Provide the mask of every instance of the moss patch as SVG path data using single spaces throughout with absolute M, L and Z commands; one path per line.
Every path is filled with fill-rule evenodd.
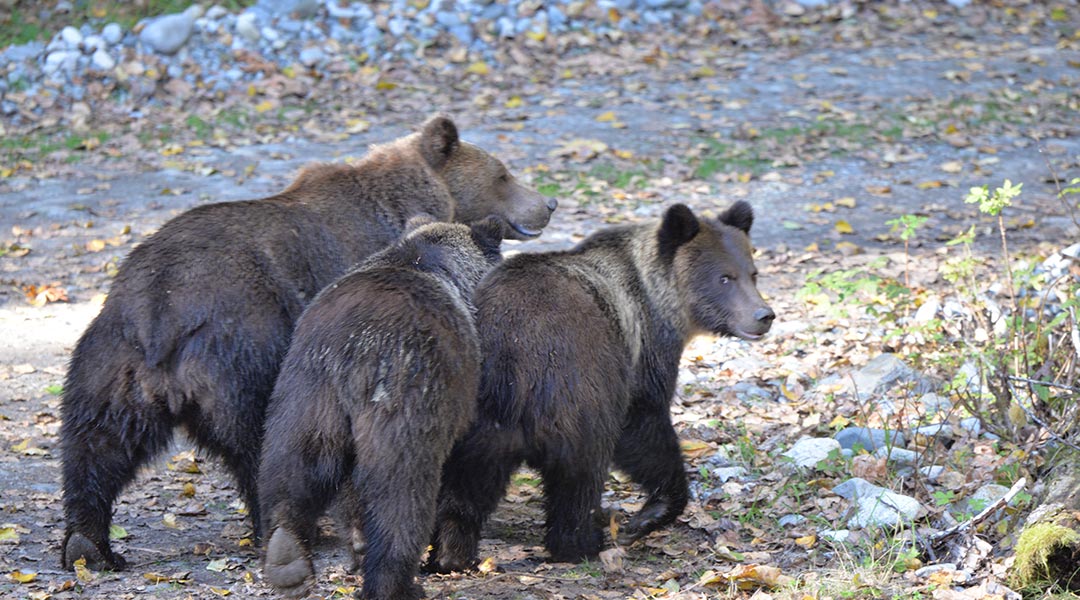
M 1063 551 L 1072 554 L 1068 547 L 1080 543 L 1080 533 L 1060 525 L 1048 523 L 1040 523 L 1024 529 L 1018 540 L 1015 551 L 1014 576 L 1016 582 L 1021 586 L 1027 586 L 1040 581 L 1059 579 L 1061 576 L 1070 577 L 1073 573 L 1055 573 L 1051 565 L 1055 554 Z

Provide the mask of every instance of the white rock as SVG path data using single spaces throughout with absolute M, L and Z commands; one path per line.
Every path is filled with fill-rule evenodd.
M 928 578 L 932 574 L 943 571 L 957 571 L 957 566 L 953 563 L 941 563 L 926 566 L 918 569 L 914 572 L 915 577 L 922 579 Z
M 783 456 L 789 457 L 796 466 L 813 468 L 819 462 L 828 458 L 830 453 L 835 451 L 838 453 L 841 448 L 840 443 L 831 438 L 802 438 L 795 443 L 793 447 L 783 453 Z
M 778 520 L 778 524 L 782 527 L 792 526 L 801 524 L 807 520 L 805 516 L 797 514 L 788 514 L 783 516 Z
M 819 538 L 836 543 L 844 543 L 851 535 L 850 530 L 843 529 L 845 530 L 824 530 L 819 532 Z
M 69 71 L 73 70 L 81 53 L 74 51 L 61 50 L 52 52 L 47 55 L 43 68 L 43 72 L 47 75 L 55 74 L 61 71 Z
M 213 5 L 206 11 L 205 18 L 212 20 L 216 20 L 228 14 L 228 10 L 219 5 Z
M 931 296 L 922 304 L 916 312 L 913 318 L 916 323 L 924 324 L 935 318 L 941 307 L 941 301 L 935 296 Z
M 970 432 L 974 435 L 978 435 L 981 431 L 981 420 L 977 417 L 970 417 L 963 419 L 959 422 L 959 426 L 963 429 Z
M 175 54 L 187 41 L 193 32 L 196 12 L 190 9 L 182 13 L 165 15 L 155 19 L 145 26 L 139 35 L 141 41 L 155 51 L 167 55 Z M 191 7 L 196 8 L 197 4 Z
M 849 521 L 848 525 L 853 528 L 882 527 L 893 527 L 908 523 L 919 517 L 924 511 L 922 505 L 915 499 L 872 484 L 860 478 L 853 478 L 833 488 L 833 492 L 854 502 L 856 513 Z
M 251 12 L 244 12 L 237 18 L 236 25 L 236 32 L 241 36 L 252 42 L 256 42 L 260 39 L 261 35 L 260 31 L 256 23 L 256 15 Z
M 72 26 L 66 26 L 61 31 L 60 36 L 69 49 L 77 49 L 79 45 L 83 40 L 83 36 L 78 29 Z
M 104 49 L 108 46 L 106 41 L 102 36 L 92 35 L 85 38 L 82 43 L 83 50 L 88 53 L 92 53 L 98 50 Z
M 947 439 L 951 439 L 953 436 L 952 428 L 946 423 L 937 423 L 921 426 L 916 428 L 913 433 L 916 435 L 920 435 L 928 438 Z
M 712 471 L 712 476 L 720 481 L 720 483 L 726 483 L 729 479 L 738 478 L 746 475 L 747 471 L 744 467 L 738 466 L 734 466 L 732 467 L 721 467 L 717 468 Z
M 311 67 L 315 65 L 324 58 L 324 53 L 319 47 L 309 47 L 303 49 L 300 53 L 298 58 L 300 63 L 306 66 Z
M 123 30 L 119 24 L 115 23 L 108 23 L 102 30 L 102 37 L 110 44 L 114 45 L 120 42 L 123 38 Z
M 854 388 L 860 401 L 867 401 L 896 382 L 911 378 L 915 372 L 894 354 L 886 353 L 876 357 L 861 369 L 851 374 L 849 382 Z
M 98 49 L 92 56 L 92 63 L 94 68 L 103 71 L 111 71 L 115 66 L 116 62 L 107 51 L 103 49 Z

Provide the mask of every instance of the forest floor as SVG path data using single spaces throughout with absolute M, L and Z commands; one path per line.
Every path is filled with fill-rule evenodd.
M 688 349 L 672 414 L 683 440 L 695 498 L 679 523 L 628 548 L 621 559 L 577 565 L 544 563 L 541 486 L 533 474 L 521 472 L 485 532 L 481 550 L 489 573 L 425 577 L 422 583 L 431 598 L 689 598 L 786 593 L 756 588 L 765 579 L 735 574 L 739 565 L 775 566 L 799 582 L 798 593 L 822 597 L 951 597 L 997 576 L 1009 552 L 1008 528 L 985 531 L 997 554 L 967 582 L 917 579 L 914 555 L 887 551 L 906 534 L 861 532 L 851 544 L 832 544 L 817 535 L 824 529 L 846 529 L 846 503 L 828 490 L 851 475 L 850 468 L 808 474 L 787 469 L 780 454 L 802 436 L 828 437 L 846 423 L 907 427 L 856 394 L 822 393 L 816 382 L 849 374 L 883 352 L 895 352 L 928 377 L 949 380 L 963 360 L 961 347 L 897 334 L 897 320 L 933 297 L 944 301 L 957 293 L 938 268 L 959 249 L 944 243 L 975 225 L 974 249 L 989 288 L 1001 272 L 996 222 L 962 200 L 971 186 L 1023 182 L 1023 193 L 1004 214 L 1011 253 L 1033 264 L 1080 239 L 1080 227 L 1057 185 L 1080 176 L 1080 22 L 1074 3 L 971 9 L 956 15 L 945 3 L 865 6 L 849 18 L 756 16 L 766 22 L 734 22 L 751 33 L 734 36 L 660 34 L 579 42 L 570 50 L 526 41 L 507 55 L 509 67 L 448 58 L 444 69 L 372 69 L 271 87 L 223 99 L 191 97 L 146 107 L 138 120 L 118 109 L 75 124 L 60 116 L 31 128 L 8 127 L 0 165 L 0 597 L 270 597 L 235 489 L 216 462 L 193 453 L 184 439 L 124 493 L 116 506 L 114 545 L 131 564 L 127 572 L 77 575 L 58 569 L 62 532 L 57 437 L 63 377 L 73 343 L 96 313 L 123 256 L 170 217 L 201 203 L 263 197 L 283 188 L 305 162 L 360 157 L 369 144 L 403 135 L 437 109 L 454 116 L 465 138 L 497 154 L 524 181 L 561 202 L 542 238 L 504 247 L 511 252 L 564 248 L 606 224 L 652 219 L 673 201 L 712 211 L 744 198 L 754 205 L 760 286 L 779 316 L 772 335 L 757 344 L 702 337 Z M 869 316 L 864 308 L 806 292 L 824 274 L 843 270 L 906 282 L 910 303 L 880 303 L 902 314 Z M 963 464 L 954 444 L 947 467 L 965 475 L 948 497 L 959 501 L 985 483 L 1018 478 L 1016 449 L 974 438 L 959 441 L 977 460 Z M 341 597 L 360 584 L 343 570 L 346 554 L 329 526 L 317 560 L 319 595 Z M 641 506 L 640 493 L 614 474 L 604 501 L 620 516 Z M 943 512 L 930 493 L 882 472 L 879 483 L 905 488 L 924 502 L 929 524 Z M 908 214 L 928 217 L 907 247 L 890 221 Z M 746 467 L 744 476 L 721 483 L 713 469 L 733 465 Z M 780 517 L 794 513 L 808 518 L 799 525 L 779 525 Z

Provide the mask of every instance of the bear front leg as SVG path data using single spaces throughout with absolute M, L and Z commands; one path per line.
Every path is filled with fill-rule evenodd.
M 639 406 L 632 408 L 616 449 L 615 463 L 618 468 L 630 475 L 633 481 L 642 486 L 648 495 L 647 503 L 621 528 L 618 538 L 619 545 L 628 545 L 656 530 L 673 522 L 685 509 L 689 497 L 688 484 L 679 447 L 677 435 L 671 423 L 668 409 L 666 405 L 646 408 Z

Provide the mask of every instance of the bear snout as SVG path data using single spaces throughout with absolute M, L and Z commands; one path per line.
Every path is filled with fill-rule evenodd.
M 770 307 L 766 306 L 756 310 L 753 315 L 753 318 L 760 323 L 762 323 L 766 329 L 770 328 L 772 323 L 776 316 L 773 310 Z

